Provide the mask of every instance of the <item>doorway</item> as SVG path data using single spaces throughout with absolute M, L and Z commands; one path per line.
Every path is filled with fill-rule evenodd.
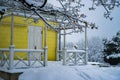
M 29 26 L 29 41 L 28 41 L 29 43 L 28 47 L 29 45 L 29 49 L 41 49 L 42 41 L 42 39 L 41 30 L 42 32 L 41 27 L 39 27 Z
M 29 26 L 28 29 L 29 27 L 28 31 L 29 29 L 28 34 L 29 39 L 28 42 L 28 48 L 31 49 L 36 49 L 34 50 L 38 49 L 41 49 L 42 47 L 42 33 L 41 35 L 42 28 L 41 27 L 33 26 Z M 32 59 L 35 58 L 40 59 L 41 57 L 41 53 L 39 52 L 35 52 L 31 55 Z

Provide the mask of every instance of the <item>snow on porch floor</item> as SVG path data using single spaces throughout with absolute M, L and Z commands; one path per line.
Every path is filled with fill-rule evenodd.
M 100 67 L 97 65 L 91 65 L 91 63 L 87 64 L 89 65 L 73 66 L 63 66 L 61 62 L 55 62 L 50 61 L 49 60 L 48 65 L 47 67 L 36 68 L 32 68 L 27 70 L 22 74 L 19 76 L 19 80 L 120 80 L 120 67 Z

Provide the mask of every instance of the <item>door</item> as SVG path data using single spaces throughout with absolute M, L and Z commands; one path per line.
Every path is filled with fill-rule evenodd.
M 37 26 L 33 27 L 35 26 L 29 26 L 29 31 L 28 35 L 29 33 L 29 38 L 28 45 L 29 49 L 41 49 L 42 43 L 42 37 L 41 33 L 42 29 L 41 27 L 35 27 Z M 41 56 L 42 55 L 38 52 L 36 52 L 35 51 L 34 56 L 39 57 L 37 56 Z
M 41 42 L 42 39 L 41 32 L 41 27 L 36 27 L 30 26 L 29 29 L 29 49 L 41 49 L 41 48 L 42 42 L 41 44 L 42 40 Z

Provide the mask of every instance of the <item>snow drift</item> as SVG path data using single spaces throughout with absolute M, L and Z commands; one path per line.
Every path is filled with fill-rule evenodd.
M 64 66 L 60 65 L 56 62 L 53 63 L 53 62 L 47 67 L 36 68 L 30 69 L 28 70 L 21 75 L 20 74 L 19 80 L 120 80 L 120 68 L 118 67 L 104 67 L 106 68 L 90 65 L 74 66 Z

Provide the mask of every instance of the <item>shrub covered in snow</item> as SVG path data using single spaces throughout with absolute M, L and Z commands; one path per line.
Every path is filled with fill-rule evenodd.
M 117 53 L 114 53 L 112 54 L 108 56 L 107 55 L 107 59 L 114 58 L 119 58 L 120 57 L 120 53 L 116 54 Z
M 115 65 L 119 63 L 120 63 L 120 53 L 114 53 L 110 55 L 109 55 L 106 57 L 108 61 L 111 65 Z
M 104 56 L 104 60 L 109 63 L 115 65 L 119 63 L 120 63 L 120 31 L 118 32 L 117 33 L 111 40 L 104 39 L 103 42 L 104 40 L 104 51 L 103 49 Z

